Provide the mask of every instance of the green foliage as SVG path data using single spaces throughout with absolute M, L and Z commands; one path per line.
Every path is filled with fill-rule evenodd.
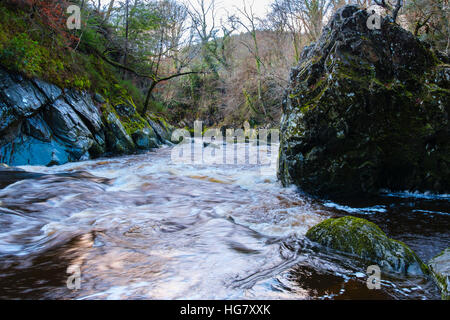
M 159 101 L 150 101 L 150 105 L 149 108 L 150 112 L 157 113 L 164 113 L 167 111 L 168 107 L 163 102 Z
M 125 89 L 125 92 L 129 94 L 136 105 L 141 106 L 143 106 L 144 102 L 144 98 L 142 92 L 135 85 L 131 80 L 120 80 L 119 82 L 119 86 L 124 89 Z

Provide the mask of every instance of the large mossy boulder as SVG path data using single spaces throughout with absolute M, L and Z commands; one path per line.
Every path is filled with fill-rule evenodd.
M 384 232 L 375 224 L 364 219 L 349 216 L 345 217 L 326 220 L 310 229 L 305 236 L 312 241 L 320 244 L 325 247 L 338 251 L 357 256 L 367 263 L 367 266 L 372 265 L 377 265 L 383 270 L 390 272 L 401 273 L 407 275 L 419 275 L 428 273 L 428 268 L 407 245 L 399 241 L 388 238 Z
M 383 18 L 380 31 L 367 29 L 368 12 L 355 6 L 345 6 L 337 11 L 323 31 L 320 40 L 304 49 L 299 64 L 291 73 L 291 80 L 283 106 L 281 129 L 280 164 L 278 176 L 284 185 L 296 184 L 309 193 L 321 196 L 350 196 L 377 193 L 381 189 L 430 191 L 444 193 L 450 192 L 450 132 L 448 118 L 450 107 L 450 65 L 444 63 L 418 39 L 388 18 Z
M 450 248 L 447 248 L 442 252 L 427 263 L 429 267 L 432 275 L 436 283 L 441 290 L 442 295 L 442 299 L 450 300 Z

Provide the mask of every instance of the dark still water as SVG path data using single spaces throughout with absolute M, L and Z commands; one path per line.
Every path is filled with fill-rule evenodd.
M 430 279 L 382 274 L 382 290 L 368 290 L 366 284 L 366 265 L 357 259 L 319 250 L 303 237 L 308 229 L 323 220 L 333 216 L 352 215 L 368 219 L 376 223 L 391 237 L 406 242 L 425 262 L 450 245 L 450 196 L 391 194 L 375 199 L 339 203 L 313 200 L 291 188 L 283 189 L 274 176 L 261 176 L 257 165 L 215 165 L 203 166 L 171 164 L 171 148 L 165 148 L 148 154 L 70 164 L 57 167 L 21 167 L 28 172 L 20 172 L 9 169 L 0 169 L 0 299 L 439 299 L 441 294 Z M 80 290 L 67 289 L 68 266 L 79 267 L 81 274 Z

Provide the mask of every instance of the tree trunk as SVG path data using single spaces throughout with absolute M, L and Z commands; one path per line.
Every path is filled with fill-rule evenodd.
M 145 116 L 148 110 L 149 105 L 152 95 L 152 93 L 154 89 L 158 83 L 157 81 L 152 81 L 152 82 L 148 90 L 145 102 L 143 108 L 142 112 L 141 113 L 142 116 Z
M 125 31 L 125 45 L 124 62 L 124 66 L 127 66 L 128 52 L 128 45 L 129 27 L 129 0 L 126 0 L 126 9 L 125 24 L 126 22 Z M 124 75 L 125 77 L 125 73 L 124 71 Z

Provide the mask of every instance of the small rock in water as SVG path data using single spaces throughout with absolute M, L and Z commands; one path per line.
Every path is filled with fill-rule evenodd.
M 450 248 L 447 248 L 441 253 L 429 261 L 428 265 L 431 271 L 433 277 L 436 283 L 441 290 L 442 295 L 442 299 L 450 300 Z

